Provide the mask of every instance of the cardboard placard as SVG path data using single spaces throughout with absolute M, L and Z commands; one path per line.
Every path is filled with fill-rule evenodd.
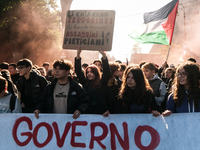
M 84 50 L 99 50 L 100 46 L 104 51 L 111 51 L 112 47 L 113 31 L 114 28 L 115 12 L 114 10 L 71 10 L 67 12 L 65 31 L 63 43 L 63 49 L 78 49 L 79 45 Z

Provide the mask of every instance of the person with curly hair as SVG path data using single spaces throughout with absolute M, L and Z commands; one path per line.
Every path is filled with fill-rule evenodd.
M 200 90 L 199 86 L 200 70 L 197 64 L 191 63 L 187 63 L 179 66 L 176 73 L 176 77 L 174 80 L 175 83 L 174 84 L 172 92 L 169 96 L 168 99 L 166 107 L 166 112 L 165 110 L 162 114 L 165 116 L 169 116 L 172 113 L 181 113 L 200 112 Z
M 154 93 L 153 95 L 153 91 L 149 84 L 147 79 L 145 78 L 141 68 L 140 68 L 136 66 L 131 66 L 126 69 L 122 80 L 122 84 L 121 89 L 119 93 L 119 97 L 117 109 L 116 111 L 119 113 L 153 113 L 154 116 L 158 116 L 160 113 L 155 109 L 157 108 Z

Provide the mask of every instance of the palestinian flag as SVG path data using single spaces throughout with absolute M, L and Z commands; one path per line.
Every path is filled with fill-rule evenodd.
M 174 0 L 172 1 L 160 9 L 153 12 L 148 12 L 143 15 L 144 22 L 137 30 L 132 32 L 129 36 L 139 43 L 154 43 L 159 44 L 170 45 L 171 43 L 174 27 L 177 9 L 178 7 L 178 0 Z

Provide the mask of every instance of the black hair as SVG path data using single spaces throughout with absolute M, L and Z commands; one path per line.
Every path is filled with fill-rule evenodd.
M 26 58 L 23 59 L 19 60 L 19 63 L 18 61 L 17 66 L 23 66 L 23 65 L 27 67 L 29 67 L 30 66 L 32 70 L 32 65 L 33 67 L 32 62 L 32 61 Z
M 119 60 L 117 60 L 114 62 L 121 64 L 123 63 Z
M 50 64 L 48 62 L 44 62 L 43 64 L 43 68 L 45 66 L 49 66 Z
M 186 60 L 188 61 L 196 63 L 196 60 L 193 58 L 191 57 Z
M 84 63 L 83 65 L 82 63 L 82 67 L 86 67 L 85 68 L 90 65 L 86 64 L 88 63 Z
M 13 66 L 16 70 L 17 67 L 17 64 L 13 63 L 10 63 L 9 66 Z
M 8 69 L 9 64 L 7 62 L 3 62 L 0 64 L 0 68 L 3 69 Z

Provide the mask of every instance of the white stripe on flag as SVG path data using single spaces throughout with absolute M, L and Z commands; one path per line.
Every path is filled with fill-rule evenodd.
M 163 30 L 162 25 L 163 23 L 167 21 L 168 18 L 165 19 L 157 21 L 154 21 L 147 24 L 144 24 L 144 23 L 140 25 L 138 29 L 136 31 L 141 35 L 145 33 L 149 33 L 153 32 L 162 31 Z

